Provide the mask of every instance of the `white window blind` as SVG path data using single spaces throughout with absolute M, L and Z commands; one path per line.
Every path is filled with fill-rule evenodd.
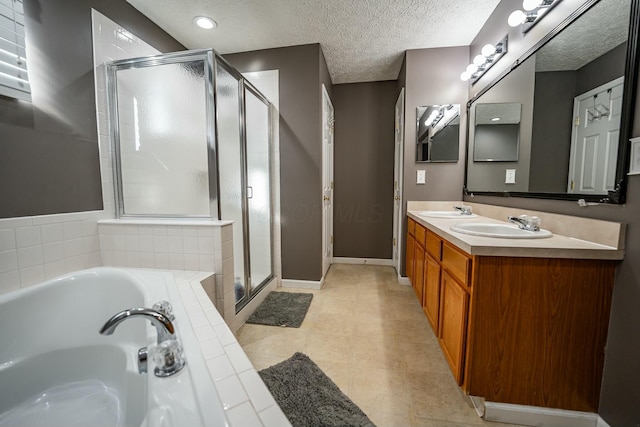
M 26 56 L 25 31 L 23 0 L 0 0 L 0 95 L 31 101 L 31 89 L 28 77 Z

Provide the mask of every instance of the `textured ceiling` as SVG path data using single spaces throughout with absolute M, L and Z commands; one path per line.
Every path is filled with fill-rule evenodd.
M 536 53 L 536 71 L 553 71 L 574 70 L 578 69 L 627 40 L 631 0 L 608 0 L 600 1 Z
M 500 0 L 238 0 L 126 0 L 189 49 L 214 47 L 221 54 L 313 43 L 321 43 L 334 84 L 397 79 L 403 52 L 408 49 L 469 45 Z M 213 31 L 200 30 L 192 21 L 195 15 L 209 16 L 218 22 L 218 28 Z

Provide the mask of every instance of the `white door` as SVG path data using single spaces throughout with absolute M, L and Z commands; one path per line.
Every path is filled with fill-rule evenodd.
M 395 132 L 394 177 L 394 184 L 393 201 L 394 205 L 393 214 L 393 264 L 399 275 L 401 270 L 400 266 L 402 238 L 402 219 L 402 177 L 404 130 L 404 87 L 402 89 L 395 106 Z
M 614 190 L 618 149 L 623 89 L 623 76 L 575 98 L 574 103 L 574 124 L 573 128 L 568 185 L 567 191 L 571 193 L 586 194 L 599 194 L 606 195 L 608 191 Z
M 334 153 L 333 149 L 334 135 L 334 109 L 325 86 L 322 84 L 322 108 L 323 126 L 322 130 L 323 140 L 323 188 L 322 192 L 323 202 L 323 277 L 332 263 L 333 249 L 333 167 Z

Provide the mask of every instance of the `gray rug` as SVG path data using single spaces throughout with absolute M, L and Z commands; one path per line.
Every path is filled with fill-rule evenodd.
M 306 315 L 312 300 L 314 294 L 308 293 L 271 292 L 248 319 L 247 323 L 281 326 L 299 328 Z
M 363 427 L 376 427 L 365 413 L 346 396 L 340 390 L 309 357 L 301 353 L 295 353 L 292 357 L 278 364 L 258 372 L 288 419 L 294 427 L 346 426 Z

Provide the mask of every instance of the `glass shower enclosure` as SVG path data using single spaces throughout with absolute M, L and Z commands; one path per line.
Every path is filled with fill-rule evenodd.
M 273 278 L 273 210 L 270 149 L 272 135 L 269 101 L 239 73 L 213 50 L 195 50 L 111 62 L 107 68 L 107 84 L 112 142 L 117 216 L 124 218 L 222 219 L 234 221 L 233 234 L 236 310 L 240 310 L 257 292 Z

